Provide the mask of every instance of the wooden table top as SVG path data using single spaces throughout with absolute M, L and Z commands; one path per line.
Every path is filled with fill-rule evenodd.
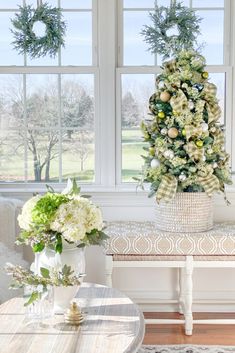
M 27 321 L 24 315 L 23 298 L 15 298 L 8 301 L 0 306 L 0 352 L 3 353 L 109 353 L 135 353 L 141 345 L 144 335 L 144 322 L 143 315 L 135 304 L 127 297 L 115 289 L 95 284 L 83 283 L 78 292 L 76 299 L 79 305 L 84 313 L 85 319 L 81 327 L 77 327 L 64 323 L 63 315 L 56 315 L 55 318 L 39 323 Z

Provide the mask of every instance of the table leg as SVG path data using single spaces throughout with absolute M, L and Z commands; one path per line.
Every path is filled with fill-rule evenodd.
M 185 273 L 184 277 L 185 291 L 184 304 L 185 328 L 185 334 L 188 335 L 192 335 L 193 326 L 192 305 L 193 296 L 192 295 L 193 283 L 192 279 L 193 269 L 193 256 L 187 256 L 186 259 Z
M 110 287 L 112 287 L 112 279 L 113 263 L 113 259 L 112 255 L 106 255 L 105 258 L 105 273 L 106 285 Z

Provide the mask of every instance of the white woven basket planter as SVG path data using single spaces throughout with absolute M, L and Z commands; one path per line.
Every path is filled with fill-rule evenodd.
M 174 199 L 168 203 L 162 201 L 155 206 L 155 212 L 156 217 L 155 222 L 158 229 L 167 231 L 172 232 L 196 232 L 207 231 L 213 228 L 213 197 L 208 197 L 206 193 L 202 192 L 203 193 L 177 193 Z

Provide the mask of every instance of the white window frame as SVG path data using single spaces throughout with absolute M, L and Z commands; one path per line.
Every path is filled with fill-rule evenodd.
M 94 77 L 94 117 L 95 153 L 94 159 L 95 165 L 95 179 L 93 185 L 101 185 L 101 176 L 99 167 L 101 158 L 100 138 L 99 103 L 99 77 L 97 44 L 98 40 L 97 5 L 98 7 L 97 0 L 92 0 L 92 10 L 88 9 L 75 9 L 71 8 L 67 9 L 63 9 L 63 12 L 83 12 L 92 11 L 92 65 L 88 66 L 61 66 L 61 57 L 59 52 L 58 61 L 58 65 L 52 66 L 26 66 L 26 56 L 24 55 L 24 66 L 0 66 L 0 74 L 23 74 L 24 88 L 23 96 L 26 97 L 26 87 L 25 83 L 26 75 L 35 74 L 53 74 L 58 75 L 58 88 L 60 92 L 61 75 L 66 74 L 76 75 L 83 74 L 92 74 Z M 38 182 L 30 183 L 26 181 L 18 183 L 17 182 L 5 183 L 0 183 L 0 189 L 6 191 L 10 190 L 19 191 L 38 191 L 45 190 L 45 182 L 37 183 Z M 49 183 L 56 189 L 62 189 L 65 183 L 59 182 L 57 183 Z M 4 9 L 0 12 L 10 12 L 14 13 L 18 8 Z M 60 5 L 60 0 L 58 0 L 58 4 Z M 59 108 L 61 105 L 59 99 Z M 25 4 L 25 0 L 23 0 L 23 4 Z M 60 140 L 58 144 L 62 144 Z M 62 158 L 61 154 L 58 158 Z
M 95 171 L 96 179 L 94 184 L 82 184 L 82 191 L 94 193 L 115 193 L 120 191 L 136 193 L 136 183 L 123 183 L 121 180 L 121 113 L 121 74 L 155 74 L 159 72 L 160 68 L 156 66 L 123 66 L 121 61 L 122 53 L 122 8 L 120 5 L 122 0 L 93 0 L 93 66 L 88 66 L 76 67 L 72 66 L 54 67 L 31 67 L 30 73 L 81 74 L 88 73 L 95 74 L 95 134 L 96 138 L 95 143 Z M 234 149 L 231 158 L 235 175 L 235 147 L 232 146 L 232 136 L 235 140 L 235 130 L 233 104 L 232 103 L 235 98 L 234 75 L 233 64 L 235 60 L 235 45 L 233 45 L 233 41 L 235 30 L 235 21 L 232 22 L 232 18 L 235 17 L 235 5 L 233 0 L 225 0 L 225 12 L 224 31 L 225 35 L 224 46 L 225 61 L 224 65 L 214 66 L 207 66 L 208 72 L 222 72 L 226 74 L 226 117 L 233 117 L 232 119 L 226 118 L 227 128 L 227 132 L 226 147 L 228 151 Z M 45 183 L 0 183 L 0 192 L 8 194 L 14 193 L 16 195 L 29 192 L 45 192 Z M 0 73 L 28 73 L 27 68 L 23 67 L 8 66 L 10 67 L 0 67 Z M 64 183 L 51 184 L 55 189 L 59 191 L 64 188 Z

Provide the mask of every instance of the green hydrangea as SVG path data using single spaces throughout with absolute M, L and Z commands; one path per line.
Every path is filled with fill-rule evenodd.
M 40 226 L 49 224 L 53 218 L 57 210 L 61 204 L 68 202 L 70 200 L 68 196 L 63 194 L 53 193 L 47 192 L 44 196 L 40 198 L 34 207 L 32 211 L 32 220 L 34 224 L 36 224 L 40 225 Z

